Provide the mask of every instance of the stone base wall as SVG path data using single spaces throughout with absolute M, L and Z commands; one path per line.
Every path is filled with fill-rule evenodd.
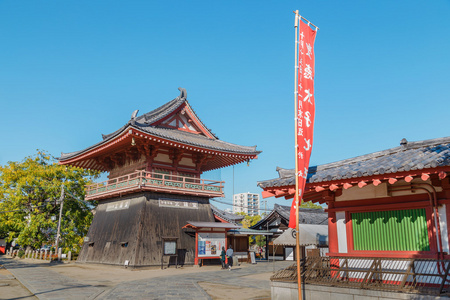
M 403 299 L 426 300 L 449 300 L 449 297 L 441 297 L 429 295 L 403 293 L 379 291 L 362 289 L 343 288 L 306 284 L 303 299 L 308 300 L 390 300 Z M 290 299 L 294 300 L 298 300 L 298 292 L 297 283 L 271 281 L 271 300 L 286 300 Z

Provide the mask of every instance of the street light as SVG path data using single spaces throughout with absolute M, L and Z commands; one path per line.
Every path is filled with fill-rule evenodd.
M 58 255 L 58 260 L 60 260 L 59 248 L 60 232 L 61 223 L 63 206 L 65 193 L 63 183 L 61 186 L 61 194 L 60 199 L 59 201 L 61 205 L 60 208 L 58 224 L 56 240 L 56 247 L 55 251 L 57 251 Z

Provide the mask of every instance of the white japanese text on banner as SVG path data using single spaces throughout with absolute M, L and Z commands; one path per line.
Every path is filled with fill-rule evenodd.
M 298 182 L 296 195 L 298 195 L 299 203 L 301 203 L 301 199 L 303 194 L 306 181 L 313 142 L 313 133 L 315 112 L 314 91 L 314 77 L 315 73 L 314 69 L 315 65 L 314 56 L 314 43 L 317 31 L 311 29 L 311 27 L 300 20 L 299 29 L 298 47 L 297 76 L 297 92 L 296 133 L 297 137 L 296 152 L 296 175 L 298 178 Z M 291 228 L 296 228 L 296 198 L 294 198 L 291 208 L 289 226 Z

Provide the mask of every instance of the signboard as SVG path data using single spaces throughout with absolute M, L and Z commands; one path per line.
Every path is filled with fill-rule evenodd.
M 176 253 L 176 241 L 164 241 L 164 255 L 175 255 Z
M 124 201 L 119 201 L 111 203 L 108 203 L 106 208 L 106 212 L 119 210 L 123 210 L 128 209 L 130 204 L 130 200 L 122 200 Z
M 226 239 L 225 233 L 214 233 L 198 232 L 198 257 L 220 257 L 222 247 L 225 247 L 225 243 Z
M 169 199 L 159 199 L 159 206 L 162 207 L 184 208 L 189 209 L 198 209 L 198 202 L 194 201 L 185 201 Z
M 255 253 L 256 252 L 250 252 L 251 262 L 252 264 L 256 264 Z

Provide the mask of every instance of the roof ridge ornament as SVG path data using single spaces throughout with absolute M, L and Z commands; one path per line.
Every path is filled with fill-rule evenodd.
M 400 142 L 400 144 L 402 147 L 403 148 L 407 148 L 408 142 L 406 138 L 403 138 Z
M 136 118 L 139 111 L 140 110 L 136 110 L 132 113 L 129 123 L 132 125 L 136 125 Z
M 177 98 L 181 99 L 185 99 L 186 101 L 187 95 L 186 89 L 179 87 L 178 86 L 178 90 L 180 91 L 180 96 Z

